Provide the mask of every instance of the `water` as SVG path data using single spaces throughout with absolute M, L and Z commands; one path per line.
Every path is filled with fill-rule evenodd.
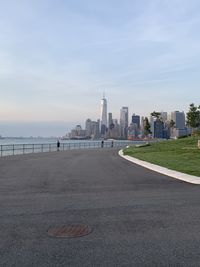
M 21 144 L 39 144 L 52 143 L 56 143 L 57 141 L 57 139 L 55 138 L 3 138 L 1 139 L 0 137 L 0 145 L 4 145 Z M 70 141 L 68 140 L 62 140 L 65 141 Z
M 57 151 L 57 139 L 55 138 L 3 138 L 5 139 L 0 139 L 0 156 L 17 155 L 22 154 L 35 153 L 46 152 Z M 83 149 L 92 149 L 102 148 L 102 145 L 101 140 L 60 140 L 60 150 Z M 143 143 L 143 141 L 134 141 L 118 140 L 114 140 L 113 146 L 116 147 L 124 147 L 127 145 L 131 145 L 141 143 Z M 103 148 L 112 148 L 112 141 L 110 140 L 106 140 L 105 142 L 104 140 Z

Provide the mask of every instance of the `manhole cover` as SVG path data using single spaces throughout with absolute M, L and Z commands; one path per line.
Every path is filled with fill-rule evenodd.
M 92 232 L 92 228 L 90 226 L 82 224 L 78 225 L 66 225 L 59 227 L 50 228 L 48 231 L 48 235 L 54 237 L 64 237 L 66 238 L 79 237 L 87 235 Z

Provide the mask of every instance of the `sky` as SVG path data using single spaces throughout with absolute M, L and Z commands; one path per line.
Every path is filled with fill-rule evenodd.
M 104 90 L 108 103 L 108 112 L 112 112 L 114 118 L 119 118 L 120 108 L 128 105 L 130 117 L 133 113 L 148 116 L 153 110 L 170 112 L 174 110 L 187 111 L 190 103 L 200 104 L 200 0 L 126 0 L 122 1 L 110 0 L 12 0 L 0 1 L 0 135 L 7 136 L 50 136 L 54 135 L 61 136 L 77 124 L 83 124 L 88 117 L 96 121 L 100 115 L 100 101 Z

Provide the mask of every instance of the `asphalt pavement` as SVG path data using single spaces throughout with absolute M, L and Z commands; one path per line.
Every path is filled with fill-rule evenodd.
M 200 186 L 186 183 L 149 170 L 129 162 L 118 156 L 117 149 L 100 149 L 96 150 L 78 150 L 15 156 L 0 158 L 0 266 L 11 266 L 24 267 L 35 266 L 39 267 L 48 266 L 109 266 L 200 266 Z M 72 224 L 85 224 L 91 227 L 93 231 L 89 235 L 75 238 L 58 238 L 49 236 L 47 232 L 49 228 Z

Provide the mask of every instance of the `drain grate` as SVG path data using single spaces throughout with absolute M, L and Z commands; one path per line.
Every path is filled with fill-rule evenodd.
M 50 228 L 48 231 L 48 235 L 52 237 L 61 237 L 68 238 L 81 237 L 90 234 L 92 232 L 92 228 L 90 226 L 82 224 L 78 225 L 65 225 L 58 227 Z

